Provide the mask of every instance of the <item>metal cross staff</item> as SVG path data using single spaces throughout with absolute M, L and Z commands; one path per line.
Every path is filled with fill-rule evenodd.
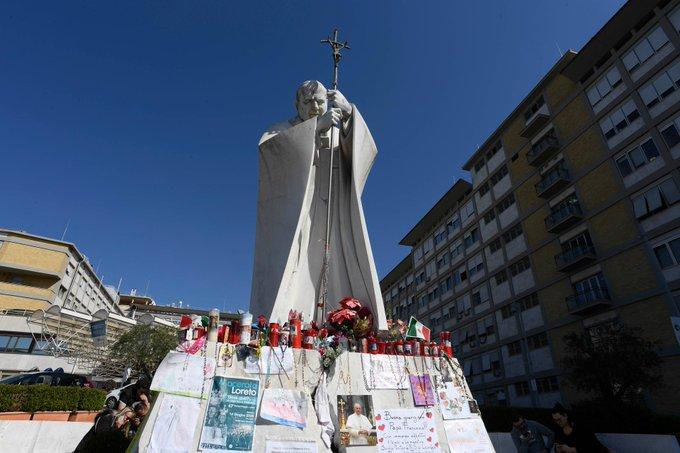
M 319 300 L 317 304 L 317 311 L 318 315 L 317 322 L 321 326 L 325 320 L 328 291 L 328 277 L 330 257 L 331 202 L 333 173 L 334 149 L 334 139 L 335 135 L 333 129 L 330 130 L 330 158 L 328 182 L 327 211 L 325 243 L 325 251 L 322 272 L 322 276 Z M 332 50 L 332 55 L 334 64 L 333 73 L 332 89 L 336 91 L 338 84 L 339 64 L 342 56 L 340 52 L 343 48 L 350 50 L 347 40 L 343 43 L 338 41 L 338 29 L 334 29 L 333 38 L 328 37 L 320 42 L 323 44 L 329 44 Z

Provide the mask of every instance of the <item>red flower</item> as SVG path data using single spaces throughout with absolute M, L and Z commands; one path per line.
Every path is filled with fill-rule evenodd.
M 367 307 L 361 307 L 359 311 L 358 312 L 359 317 L 364 318 L 371 316 L 371 312 L 369 308 Z
M 340 301 L 339 304 L 342 308 L 348 309 L 355 310 L 362 307 L 361 303 L 356 299 L 351 297 L 346 297 Z
M 319 332 L 319 333 L 318 337 L 323 340 L 324 339 L 328 336 L 328 331 L 326 328 L 322 328 Z
M 258 327 L 262 329 L 262 328 L 266 327 L 267 323 L 267 319 L 262 315 L 261 315 L 257 317 L 258 321 Z
M 357 315 L 355 311 L 349 309 L 343 308 L 344 309 L 339 309 L 329 313 L 329 322 L 338 325 L 342 325 L 346 323 L 355 319 Z

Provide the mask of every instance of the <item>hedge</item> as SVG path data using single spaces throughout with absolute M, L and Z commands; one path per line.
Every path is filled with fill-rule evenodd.
M 677 436 L 680 432 L 680 416 L 659 414 L 638 406 L 624 405 L 613 408 L 609 408 L 604 404 L 592 402 L 577 405 L 570 410 L 570 418 L 586 426 L 592 431 L 600 433 L 668 434 Z M 526 419 L 537 421 L 552 429 L 556 428 L 552 419 L 551 409 L 531 408 L 517 408 L 486 406 L 481 406 L 481 413 L 487 430 L 491 432 L 511 432 L 513 414 L 515 410 Z
M 0 385 L 0 412 L 10 412 L 17 411 L 26 412 L 49 411 L 70 411 L 79 410 L 98 411 L 102 409 L 105 402 L 106 392 L 102 390 L 89 388 L 34 385 L 25 386 L 21 385 Z

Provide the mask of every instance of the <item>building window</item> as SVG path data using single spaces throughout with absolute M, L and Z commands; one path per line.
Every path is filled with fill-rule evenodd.
M 502 144 L 499 140 L 490 150 L 487 151 L 486 156 L 487 161 L 489 160 L 498 153 L 498 151 L 502 148 Z
M 417 274 L 414 280 L 415 285 L 417 286 L 424 282 L 425 280 L 425 275 L 424 271 L 422 271 L 418 274 Z
M 513 277 L 529 269 L 530 269 L 530 262 L 528 257 L 524 257 L 509 267 L 510 271 L 510 272 Z
M 441 232 L 435 235 L 434 238 L 434 244 L 436 245 L 438 244 L 446 241 L 448 234 L 446 230 L 446 229 Z
M 471 277 L 484 270 L 484 265 L 483 260 L 481 254 L 479 254 L 469 260 L 467 264 L 468 264 L 469 276 Z
M 556 376 L 541 378 L 536 379 L 537 392 L 542 394 L 543 393 L 549 393 L 558 392 L 559 390 L 558 382 Z
M 498 206 L 497 207 L 499 215 L 511 206 L 515 204 L 515 198 L 513 193 L 509 194 L 509 195 L 499 202 Z
M 447 222 L 447 231 L 450 235 L 456 231 L 460 228 L 461 224 L 460 220 L 457 216 Z
M 503 238 L 506 243 L 510 242 L 521 235 L 522 235 L 522 229 L 521 224 L 517 224 L 517 225 L 513 227 L 507 231 L 503 234 Z
M 475 209 L 474 204 L 472 200 L 471 200 L 462 208 L 461 213 L 463 220 L 466 220 L 475 215 Z
M 489 249 L 491 254 L 492 254 L 501 249 L 502 245 L 500 238 L 497 238 L 489 244 Z
M 651 32 L 637 42 L 629 52 L 623 56 L 622 60 L 626 68 L 631 74 L 637 70 L 642 65 L 653 56 L 668 43 L 668 38 L 663 31 L 660 25 L 657 25 Z
M 484 221 L 487 225 L 492 222 L 495 218 L 495 213 L 493 209 L 492 209 L 484 215 Z
M 453 286 L 452 283 L 452 277 L 449 276 L 444 280 L 440 283 L 439 290 L 440 293 L 443 294 L 451 290 Z
M 587 92 L 588 99 L 593 107 L 594 107 L 614 89 L 619 86 L 622 82 L 621 76 L 617 67 L 613 66 L 610 70 L 597 81 Z
M 680 193 L 676 184 L 672 178 L 668 178 L 659 184 L 647 190 L 643 193 L 633 198 L 634 211 L 636 218 L 643 219 L 666 209 L 675 203 L 680 199 Z
M 678 126 L 676 122 L 680 120 L 679 116 L 675 121 L 666 127 L 662 131 L 661 129 L 661 134 L 669 148 L 673 148 L 680 143 L 680 134 L 678 131 Z
M 509 356 L 513 356 L 520 355 L 522 352 L 521 342 L 518 340 L 514 342 L 512 342 L 507 344 L 508 354 Z
M 524 113 L 525 122 L 528 122 L 540 109 L 545 103 L 543 96 L 541 95 L 538 100 L 527 109 Z
M 520 311 L 525 311 L 531 308 L 539 305 L 537 294 L 533 293 L 518 300 L 516 303 Z
M 530 394 L 530 388 L 527 382 L 525 381 L 521 381 L 523 382 L 518 382 L 514 384 L 513 384 L 516 396 L 520 397 L 525 396 L 529 396 Z
M 668 18 L 673 25 L 676 31 L 680 32 L 680 7 L 678 7 L 672 12 L 668 15 Z
M 474 166 L 474 170 L 475 172 L 479 172 L 484 166 L 485 165 L 485 161 L 484 158 L 480 158 L 475 164 Z
M 653 161 L 660 155 L 658 150 L 652 139 L 650 138 L 624 153 L 616 159 L 617 166 L 622 176 L 625 177 Z
M 0 335 L 0 352 L 11 353 L 29 353 L 33 342 L 32 336 L 4 335 Z
M 667 242 L 661 244 L 654 247 L 654 252 L 661 268 L 666 269 L 680 265 L 680 236 Z
M 547 334 L 544 332 L 538 334 L 527 337 L 527 341 L 528 349 L 533 350 L 541 348 L 547 346 L 548 344 Z
M 450 256 L 448 252 L 443 254 L 438 258 L 436 262 L 436 266 L 438 270 L 447 265 L 448 265 Z
M 482 304 L 488 301 L 489 297 L 488 289 L 485 285 L 473 290 L 471 298 L 472 298 L 472 304 L 475 306 Z
M 508 170 L 506 165 L 503 165 L 499 170 L 490 177 L 490 181 L 492 186 L 494 186 L 499 182 L 508 174 Z
M 631 98 L 620 107 L 615 109 L 610 115 L 600 122 L 601 129 L 607 140 L 612 138 L 626 128 L 640 116 L 634 101 Z
M 468 277 L 467 272 L 467 270 L 464 265 L 463 267 L 454 272 L 454 285 L 458 285 L 466 281 Z
M 494 275 L 494 280 L 495 278 L 496 285 L 500 285 L 503 283 L 507 281 L 507 274 L 506 270 L 502 270 Z
M 658 74 L 654 80 L 643 87 L 638 91 L 645 104 L 649 108 L 653 107 L 680 87 L 680 61 L 677 61 L 674 65 Z
M 478 194 L 480 198 L 487 194 L 489 191 L 489 184 L 486 182 L 480 186 Z
M 462 241 L 458 241 L 457 243 L 452 246 L 450 251 L 451 255 L 451 260 L 462 254 L 464 250 Z
M 579 302 L 589 302 L 600 299 L 609 298 L 607 286 L 603 274 L 600 272 L 596 274 L 575 283 L 574 282 L 575 300 Z
M 480 237 L 478 228 L 474 228 L 464 235 L 464 242 L 465 248 L 468 248 L 475 244 L 475 243 L 479 241 Z
M 509 304 L 502 307 L 500 311 L 502 319 L 507 319 L 515 315 L 515 310 L 513 305 Z
M 432 251 L 433 247 L 433 239 L 431 238 L 427 238 L 429 239 L 426 239 L 423 246 L 425 255 Z

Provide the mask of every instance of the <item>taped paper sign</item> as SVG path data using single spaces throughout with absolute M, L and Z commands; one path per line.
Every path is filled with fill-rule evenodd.
M 202 395 L 203 390 L 208 388 L 209 381 L 213 376 L 215 372 L 215 358 L 207 358 L 179 352 L 169 352 L 159 366 L 153 378 L 150 389 L 156 391 L 186 396 L 207 398 L 207 395 Z
M 494 449 L 482 420 L 481 418 L 475 417 L 474 418 L 444 421 L 446 434 L 451 452 L 456 453 L 495 453 Z
M 407 452 L 411 453 L 436 452 L 441 451 L 434 418 L 433 410 L 416 408 L 414 409 L 390 409 L 377 411 L 375 418 L 377 427 L 377 439 L 378 451 L 384 453 L 400 453 Z
M 470 418 L 472 416 L 468 402 L 468 398 L 464 395 L 461 389 L 457 387 L 451 382 L 446 382 L 443 387 L 438 389 L 439 403 L 443 419 L 446 420 L 466 418 Z
M 304 429 L 306 425 L 306 418 L 308 411 L 307 398 L 304 392 L 295 390 L 279 389 L 265 389 L 263 397 L 260 406 L 260 417 L 264 419 L 278 424 L 297 428 Z
M 252 450 L 258 399 L 259 395 L 259 380 L 255 379 L 235 378 L 216 376 L 214 379 L 200 441 L 200 451 L 212 453 L 247 452 Z
M 384 355 L 362 354 L 362 366 L 365 377 L 366 386 L 368 390 L 377 389 L 407 389 L 409 386 L 409 376 L 406 370 L 406 364 L 404 356 Z
M 432 387 L 431 379 L 429 375 L 425 375 L 421 376 L 417 375 L 410 375 L 409 377 L 415 406 L 433 406 L 435 403 L 435 399 Z
M 187 453 L 194 448 L 193 438 L 200 410 L 200 399 L 169 394 L 163 394 L 157 418 L 154 424 L 150 442 L 147 453 Z
M 307 440 L 267 440 L 266 442 L 265 453 L 316 453 L 317 449 L 316 442 L 313 440 L 305 441 Z
M 292 373 L 294 366 L 294 359 L 293 350 L 289 348 L 284 349 L 265 346 L 261 348 L 260 358 L 256 360 L 251 356 L 246 359 L 245 372 L 251 374 L 266 374 L 275 375 Z

